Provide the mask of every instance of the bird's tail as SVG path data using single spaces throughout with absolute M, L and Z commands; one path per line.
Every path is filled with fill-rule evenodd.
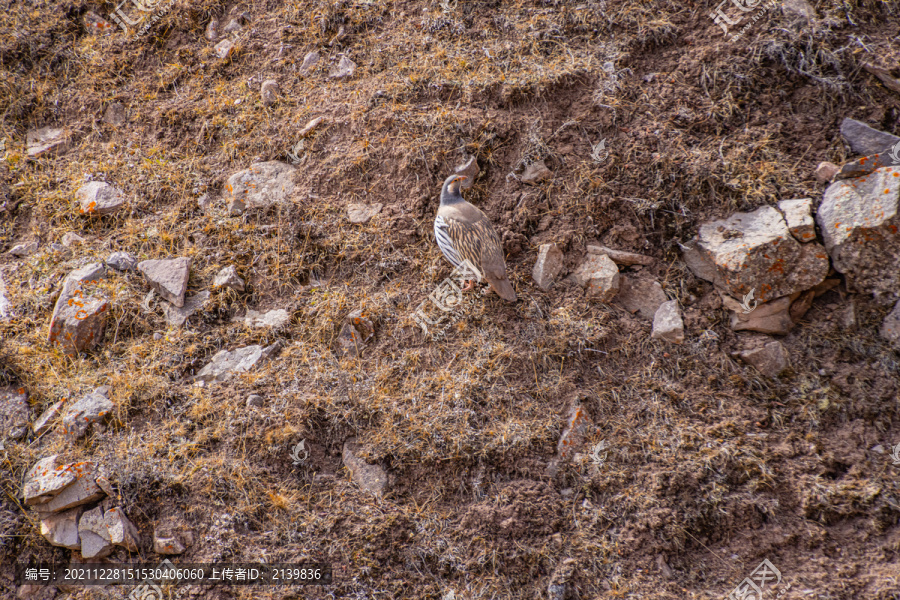
M 517 302 L 517 296 L 508 278 L 499 279 L 487 278 L 490 286 L 500 297 L 509 302 Z

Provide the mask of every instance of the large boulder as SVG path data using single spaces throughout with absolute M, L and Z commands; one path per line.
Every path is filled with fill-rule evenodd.
M 828 273 L 828 257 L 823 247 L 814 242 L 803 244 L 795 239 L 782 213 L 774 207 L 764 206 L 750 213 L 736 213 L 725 219 L 702 224 L 696 237 L 683 247 L 687 264 L 697 276 L 711 281 L 719 288 L 735 298 L 742 299 L 753 290 L 760 303 L 811 288 L 821 282 Z
M 900 201 L 900 167 L 884 167 L 865 177 L 838 181 L 829 186 L 815 217 L 822 233 L 826 249 L 830 255 L 835 269 L 844 275 L 851 291 L 894 297 L 900 289 L 900 219 L 897 206 Z

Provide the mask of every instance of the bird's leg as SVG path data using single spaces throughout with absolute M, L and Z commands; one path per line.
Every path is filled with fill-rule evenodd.
M 466 286 L 461 291 L 466 292 L 471 291 L 475 289 L 475 280 L 466 280 Z

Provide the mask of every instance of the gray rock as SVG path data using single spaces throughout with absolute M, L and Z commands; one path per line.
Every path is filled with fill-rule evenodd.
M 0 320 L 5 320 L 13 315 L 12 305 L 5 293 L 7 293 L 2 271 L 0 269 Z
M 368 222 L 373 217 L 380 212 L 384 205 L 380 203 L 375 203 L 371 205 L 352 203 L 347 205 L 347 211 L 350 222 L 354 224 L 359 224 Z
M 467 162 L 462 165 L 456 167 L 454 171 L 455 174 L 462 175 L 466 177 L 462 182 L 460 186 L 463 189 L 468 189 L 472 187 L 476 178 L 480 172 L 479 166 L 475 157 L 473 155 Z
M 88 427 L 94 423 L 100 423 L 115 407 L 113 403 L 103 395 L 96 392 L 91 392 L 66 408 L 63 414 L 63 430 L 69 436 L 76 439 L 83 437 L 87 431 Z
M 109 308 L 109 304 L 104 292 L 97 285 L 98 280 L 106 277 L 106 268 L 100 263 L 92 263 L 69 273 L 63 282 L 63 286 L 51 317 L 48 339 L 49 343 L 56 345 L 67 355 L 73 355 L 86 350 L 101 341 L 104 331 Z
M 246 208 L 268 208 L 277 203 L 283 203 L 292 195 L 295 186 L 294 179 L 297 169 L 289 164 L 275 161 L 252 164 L 250 168 L 231 175 L 226 184 L 226 198 L 231 199 L 239 199 Z
M 127 517 L 123 509 L 119 507 L 115 507 L 106 511 L 104 515 L 104 521 L 106 525 L 109 541 L 115 545 L 123 547 L 132 552 L 138 552 L 140 548 L 140 534 L 136 528 Z
M 238 32 L 243 28 L 239 18 L 232 18 L 228 23 L 223 29 L 223 33 L 227 35 L 228 34 Z
M 173 259 L 153 260 L 143 261 L 137 265 L 137 269 L 142 273 L 152 288 L 164 299 L 178 307 L 183 307 L 185 294 L 189 277 L 191 262 L 191 257 L 182 257 Z
M 130 271 L 135 269 L 137 264 L 137 259 L 128 252 L 119 251 L 111 254 L 106 261 L 106 265 L 118 271 Z
M 812 200 L 809 198 L 785 200 L 779 202 L 778 206 L 783 214 L 788 228 L 790 232 L 797 241 L 804 243 L 814 240 L 816 238 L 815 223 L 811 213 L 812 205 Z
M 245 291 L 245 282 L 238 274 L 235 266 L 231 265 L 220 270 L 215 277 L 213 281 L 213 288 L 227 287 L 235 290 L 239 292 Z
M 840 127 L 841 134 L 856 154 L 865 155 L 877 154 L 892 147 L 895 143 L 900 142 L 900 137 L 874 129 L 863 123 L 846 117 Z
M 26 505 L 31 506 L 47 503 L 63 489 L 75 481 L 75 473 L 66 468 L 69 465 L 59 465 L 58 455 L 52 455 L 38 461 L 25 475 L 23 490 L 23 498 Z
M 264 404 L 264 398 L 261 396 L 256 394 L 252 394 L 247 397 L 246 404 L 247 407 L 254 407 L 261 408 Z
M 208 24 L 205 33 L 206 39 L 210 41 L 215 41 L 219 36 L 219 22 L 217 18 L 212 18 Z
M 638 312 L 645 319 L 653 320 L 660 306 L 668 300 L 666 295 L 658 281 L 644 277 L 637 277 L 622 275 L 620 279 L 620 289 L 614 300 L 631 313 Z
M 840 170 L 838 166 L 833 163 L 825 161 L 826 162 L 820 162 L 815 171 L 815 178 L 821 183 L 825 183 L 831 181 Z
M 26 136 L 27 154 L 29 158 L 35 158 L 45 155 L 60 155 L 68 149 L 68 132 L 64 129 L 58 129 L 50 127 L 43 128 L 29 131 Z
M 280 90 L 279 86 L 276 80 L 270 79 L 263 82 L 261 89 L 261 98 L 263 106 L 270 106 L 277 101 Z
M 187 322 L 188 318 L 203 307 L 210 297 L 210 291 L 203 291 L 185 299 L 184 306 L 178 307 L 167 303 L 162 305 L 164 316 L 168 324 L 177 327 L 181 327 Z
M 900 166 L 900 157 L 895 157 L 900 151 L 900 146 L 898 146 L 896 151 L 892 149 L 884 152 L 859 158 L 853 161 L 844 164 L 834 178 L 836 180 L 848 179 L 866 176 L 881 168 L 892 166 Z
M 354 75 L 357 65 L 346 56 L 342 56 L 336 68 L 329 73 L 329 77 L 333 79 L 342 78 L 349 78 Z
M 900 348 L 900 301 L 898 301 L 891 312 L 887 315 L 881 326 L 880 331 L 881 337 L 888 341 L 896 347 Z
M 35 241 L 27 241 L 14 246 L 7 252 L 11 255 L 20 258 L 25 258 L 36 253 L 39 247 L 39 242 Z
M 790 367 L 788 353 L 780 341 L 772 341 L 759 348 L 746 350 L 739 353 L 739 357 L 745 362 L 756 368 L 759 372 L 768 377 L 773 378 L 777 377 Z
M 113 213 L 120 209 L 125 204 L 126 200 L 124 193 L 120 190 L 107 183 L 98 181 L 92 181 L 79 188 L 76 192 L 76 198 L 80 204 L 80 213 L 85 214 L 105 215 Z
M 215 54 L 221 59 L 228 57 L 234 47 L 234 42 L 228 39 L 224 39 L 217 43 L 214 47 Z
M 61 240 L 61 244 L 67 248 L 80 244 L 86 241 L 84 238 L 73 232 L 68 232 L 63 235 Z
M 51 545 L 79 551 L 81 546 L 78 530 L 78 520 L 85 509 L 79 506 L 63 512 L 47 514 L 42 517 L 40 523 L 40 533 Z
M 153 536 L 153 543 L 154 553 L 165 555 L 175 555 L 184 553 L 187 547 L 193 545 L 194 538 L 192 533 L 189 528 L 173 518 L 169 518 L 163 522 L 156 525 Z
M 523 183 L 530 184 L 537 184 L 548 179 L 552 178 L 553 174 L 551 170 L 550 170 L 542 159 L 526 167 L 520 179 Z
M 587 250 L 588 254 L 604 254 L 617 264 L 632 266 L 630 265 L 639 265 L 648 266 L 654 264 L 655 258 L 635 253 L 609 248 L 604 246 L 592 245 L 588 245 Z
M 9 388 L 0 388 L 0 441 L 7 439 L 18 440 L 24 438 L 28 430 L 29 410 L 26 393 L 24 388 L 7 387 Z
M 353 442 L 349 441 L 344 443 L 342 455 L 343 462 L 349 471 L 354 482 L 362 489 L 378 496 L 382 496 L 386 492 L 388 483 L 387 474 L 380 466 L 368 464 L 354 454 L 359 450 L 359 446 Z
M 682 251 L 682 257 L 685 263 L 694 275 L 699 278 L 711 282 L 715 281 L 718 272 L 715 264 L 700 247 L 699 241 L 696 237 L 683 244 L 679 243 L 679 246 Z
M 555 243 L 548 243 L 540 245 L 537 259 L 533 268 L 532 276 L 539 288 L 545 291 L 549 290 L 557 278 L 564 268 L 564 257 L 563 253 Z
M 654 339 L 661 339 L 672 343 L 679 344 L 683 343 L 685 338 L 683 320 L 676 300 L 670 300 L 661 304 L 654 317 L 651 337 Z
M 888 167 L 877 170 L 867 177 L 834 182 L 827 190 L 817 212 L 816 220 L 822 232 L 826 250 L 830 254 L 835 270 L 844 274 L 850 290 L 863 293 L 894 295 L 900 290 L 900 231 L 900 168 Z
M 38 436 L 45 432 L 52 421 L 61 414 L 61 410 L 65 402 L 64 400 L 60 400 L 45 410 L 37 420 L 33 423 L 32 428 L 35 435 Z
M 604 254 L 589 254 L 587 258 L 575 272 L 573 276 L 576 282 L 586 289 L 587 297 L 602 302 L 610 302 L 619 291 L 620 279 L 618 268 L 612 260 Z
M 81 516 L 78 526 L 78 533 L 81 540 L 81 554 L 84 559 L 107 557 L 116 547 L 111 541 L 104 518 L 104 510 L 99 506 L 91 510 L 87 511 Z
M 255 366 L 266 361 L 276 352 L 279 347 L 277 343 L 265 348 L 259 345 L 253 345 L 231 351 L 223 350 L 214 355 L 210 363 L 203 367 L 195 377 L 196 380 L 210 382 L 225 382 L 237 373 L 247 372 Z
M 697 276 L 705 278 L 715 271 L 711 280 L 719 290 L 723 290 L 735 298 L 742 298 L 752 291 L 760 302 L 812 288 L 826 277 L 829 265 L 825 249 L 813 241 L 802 245 L 792 236 L 783 215 L 772 206 L 764 206 L 750 213 L 736 213 L 726 219 L 702 224 L 693 245 L 686 248 L 685 260 Z
M 250 327 L 257 328 L 265 328 L 278 329 L 288 324 L 290 320 L 290 316 L 285 309 L 275 309 L 262 313 L 250 309 L 243 318 L 235 318 L 234 321 L 241 322 Z
M 125 108 L 121 103 L 115 102 L 109 105 L 105 111 L 102 120 L 106 123 L 115 127 L 120 127 L 125 124 L 126 120 L 127 120 Z
M 298 70 L 302 76 L 309 76 L 314 70 L 320 59 L 320 54 L 316 51 L 311 51 L 305 55 L 303 60 Z

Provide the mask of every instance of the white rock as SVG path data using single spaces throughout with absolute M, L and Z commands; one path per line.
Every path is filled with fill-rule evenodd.
M 290 319 L 288 312 L 284 309 L 274 309 L 263 313 L 252 310 L 248 310 L 246 315 L 242 318 L 236 318 L 232 321 L 238 322 L 242 322 L 250 327 L 257 328 L 265 328 L 278 329 L 288 324 Z
M 373 217 L 381 211 L 383 204 L 377 203 L 370 205 L 352 203 L 347 205 L 347 211 L 350 222 L 354 224 L 360 224 L 368 222 Z
M 78 530 L 78 520 L 83 511 L 83 507 L 78 507 L 56 514 L 48 514 L 42 517 L 40 523 L 40 533 L 53 546 L 62 547 L 73 550 L 80 550 L 81 545 Z
M 815 223 L 811 213 L 812 205 L 812 200 L 809 198 L 785 200 L 779 202 L 778 206 L 784 215 L 785 220 L 789 230 L 795 239 L 803 243 L 811 241 L 816 238 Z
M 85 242 L 84 238 L 73 232 L 68 232 L 63 235 L 61 241 L 62 245 L 68 248 Z
M 212 382 L 219 382 L 226 381 L 237 373 L 247 372 L 255 366 L 269 359 L 278 348 L 277 343 L 265 348 L 258 345 L 254 345 L 230 351 L 223 350 L 214 355 L 210 363 L 203 367 L 195 377 L 197 381 Z
M 545 291 L 549 290 L 557 278 L 564 268 L 564 257 L 563 253 L 555 243 L 548 243 L 540 245 L 537 259 L 533 268 L 532 276 L 539 288 Z
M 620 279 L 618 268 L 612 260 L 604 254 L 589 254 L 587 258 L 575 272 L 573 276 L 577 283 L 585 288 L 588 297 L 602 302 L 610 302 L 619 291 Z
M 238 200 L 247 208 L 267 208 L 277 203 L 284 203 L 292 195 L 295 186 L 294 179 L 297 169 L 291 165 L 277 161 L 254 163 L 249 169 L 238 172 L 230 176 L 225 187 L 226 197 L 230 200 Z
M 661 304 L 654 317 L 651 337 L 654 339 L 662 339 L 671 343 L 680 344 L 684 342 L 684 328 L 682 316 L 676 300 L 670 300 Z
M 224 39 L 215 45 L 214 49 L 217 56 L 221 59 L 228 57 L 232 50 L 234 46 L 234 42 L 228 39 Z
M 83 214 L 91 214 L 102 215 L 114 213 L 121 208 L 125 204 L 126 200 L 124 193 L 120 190 L 109 184 L 97 181 L 92 181 L 79 188 L 76 192 L 76 198 L 80 204 L 80 212 Z
M 14 246 L 7 252 L 11 255 L 20 258 L 25 258 L 36 253 L 39 247 L 39 243 L 36 241 L 27 241 Z

